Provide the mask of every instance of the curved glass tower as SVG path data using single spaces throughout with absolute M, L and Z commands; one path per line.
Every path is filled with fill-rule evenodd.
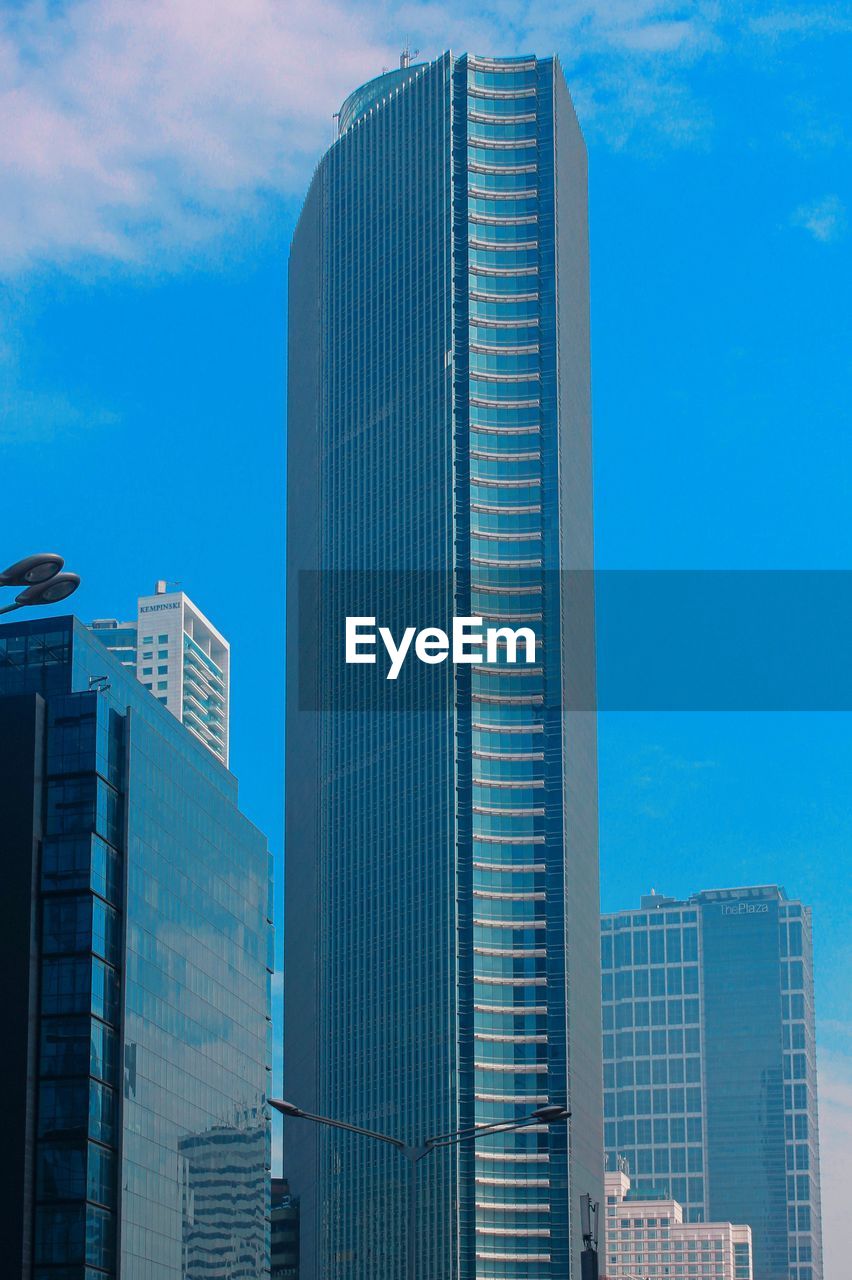
M 579 1197 L 602 1195 L 598 877 L 594 689 L 586 162 L 584 146 L 561 70 L 553 59 L 445 56 L 432 63 L 398 70 L 362 86 L 340 108 L 340 136 L 318 166 L 294 237 L 290 265 L 288 552 L 288 690 L 285 1076 L 287 1097 L 305 1108 L 418 1141 L 431 1134 L 519 1118 L 549 1101 L 572 1108 L 571 1128 L 534 1126 L 434 1154 L 421 1166 L 418 1274 L 431 1280 L 579 1278 Z M 403 1275 L 405 1169 L 394 1152 L 330 1131 L 292 1124 L 286 1134 L 285 1171 L 301 1199 L 304 1276 L 325 1278 Z M 503 642 L 494 662 L 431 669 L 430 701 L 407 709 L 348 704 L 328 627 L 356 580 L 364 615 L 406 597 L 417 626 L 435 622 L 449 594 L 454 615 L 536 632 L 536 663 L 512 663 Z

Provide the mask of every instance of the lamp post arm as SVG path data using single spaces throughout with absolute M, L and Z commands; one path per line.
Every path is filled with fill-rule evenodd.
M 439 1147 L 455 1145 L 493 1134 L 521 1129 L 537 1124 L 546 1124 L 540 1117 L 528 1116 L 518 1120 L 502 1122 L 495 1122 L 491 1124 L 471 1127 L 451 1133 L 427 1139 L 425 1145 L 429 1150 Z
M 276 1100 L 270 1099 L 269 1105 L 286 1117 L 295 1118 L 300 1118 L 384 1142 L 404 1152 L 407 1145 L 399 1139 L 391 1136 L 343 1121 L 310 1113 L 301 1109 L 295 1110 L 285 1110 L 276 1104 Z

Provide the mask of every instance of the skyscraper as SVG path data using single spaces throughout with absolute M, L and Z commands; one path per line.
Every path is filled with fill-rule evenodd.
M 227 641 L 183 591 L 168 591 L 166 581 L 157 581 L 154 595 L 138 597 L 136 622 L 120 622 L 114 619 L 97 619 L 92 622 L 91 630 L 175 717 L 227 766 L 229 757 L 229 710 L 230 648 Z
M 572 1124 L 499 1135 L 433 1154 L 420 1168 L 422 1212 L 417 1241 L 418 1274 L 429 1280 L 579 1276 L 579 1196 L 602 1196 L 596 760 L 593 663 L 573 664 L 577 632 L 591 631 L 592 534 L 586 156 L 562 71 L 553 59 L 445 55 L 428 64 L 401 67 L 357 89 L 340 108 L 338 138 L 318 166 L 293 238 L 289 279 L 287 828 L 286 833 L 285 1092 L 303 1107 L 412 1139 L 528 1114 L 544 1101 L 572 1107 Z M 285 1171 L 300 1202 L 304 1280 L 398 1276 L 403 1254 L 404 1171 L 395 1152 L 295 1122 L 285 1132 Z M 537 662 L 431 667 L 425 695 L 394 703 L 390 685 L 362 703 L 351 692 L 357 668 L 340 666 L 342 614 L 410 613 L 408 623 L 429 624 L 446 605 L 455 616 L 528 625 L 537 633 Z
M 75 619 L 65 617 L 0 625 L 0 791 L 4 860 L 0 956 L 7 992 L 1 1077 L 4 1100 L 4 1186 L 0 1218 L 6 1274 L 31 1280 L 255 1280 L 269 1273 L 269 1127 L 266 1112 L 270 1040 L 270 874 L 266 840 L 238 810 L 236 779 Z M 213 1170 L 225 1150 L 229 1169 Z
M 755 1276 L 762 1280 L 822 1280 L 820 1197 L 811 910 L 774 885 L 699 892 L 685 901 L 653 895 L 642 898 L 640 909 L 602 917 L 605 1142 L 609 1169 L 625 1159 L 637 1194 L 663 1187 L 684 1205 L 688 1221 L 729 1220 L 747 1223 L 752 1229 Z

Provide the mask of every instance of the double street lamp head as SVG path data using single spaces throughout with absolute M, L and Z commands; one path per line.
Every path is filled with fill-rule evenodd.
M 79 587 L 80 579 L 76 573 L 62 572 L 64 559 L 55 553 L 42 553 L 26 557 L 10 566 L 0 574 L 0 586 L 23 586 L 13 603 L 0 609 L 0 614 L 9 612 L 25 607 L 54 605 L 69 596 Z
M 547 1124 L 556 1123 L 570 1118 L 571 1112 L 562 1106 L 554 1104 L 549 1104 L 538 1107 L 527 1116 L 515 1122 L 507 1121 L 507 1125 L 514 1123 L 516 1126 L 536 1122 Z M 325 1123 L 336 1123 L 323 1117 L 315 1117 L 287 1100 L 269 1099 L 269 1105 L 281 1114 L 293 1118 L 304 1118 L 315 1119 Z
M 539 1121 L 546 1123 L 557 1123 L 563 1120 L 567 1120 L 571 1116 L 571 1112 L 562 1106 L 551 1104 L 539 1107 L 531 1113 L 531 1117 Z

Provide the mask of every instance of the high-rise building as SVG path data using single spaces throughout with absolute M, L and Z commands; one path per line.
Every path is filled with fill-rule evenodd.
M 183 591 L 167 591 L 168 583 L 158 581 L 153 595 L 138 598 L 136 622 L 120 622 L 115 619 L 97 619 L 92 622 L 91 630 L 174 716 L 227 766 L 229 758 L 229 709 L 230 647 L 226 640 Z
M 286 1179 L 272 1178 L 270 1280 L 299 1280 L 299 1203 L 291 1193 Z
M 604 1260 L 602 1270 L 607 1280 L 669 1280 L 691 1276 L 706 1280 L 753 1280 L 751 1233 L 749 1225 L 726 1222 L 684 1222 L 682 1206 L 665 1193 L 641 1198 L 631 1192 L 631 1180 L 623 1170 L 605 1173 L 606 1212 L 602 1222 L 604 1238 L 600 1249 Z
M 357 89 L 340 108 L 338 137 L 316 170 L 292 243 L 289 282 L 287 824 L 286 837 L 285 1094 L 307 1109 L 413 1139 L 525 1116 L 542 1103 L 571 1106 L 571 1125 L 541 1125 L 434 1152 L 419 1168 L 418 1274 L 427 1280 L 579 1276 L 581 1195 L 602 1196 L 596 741 L 593 664 L 588 662 L 593 551 L 588 322 L 587 174 L 585 144 L 557 61 L 444 55 L 429 64 L 401 67 Z M 405 1166 L 393 1150 L 293 1120 L 285 1126 L 285 1168 L 300 1200 L 303 1280 L 399 1275 L 405 1240 Z M 343 615 L 378 615 L 385 609 L 414 625 L 437 623 L 439 614 L 526 625 L 536 633 L 536 662 L 512 665 L 505 650 L 480 665 L 433 665 L 396 683 L 379 680 L 364 703 L 355 676 L 378 668 L 342 666 Z
M 27 1280 L 187 1280 L 255 1280 L 269 1274 L 269 1127 L 266 1109 L 270 1053 L 271 893 L 267 841 L 238 810 L 237 781 L 75 618 L 61 617 L 0 625 L 0 811 L 3 827 L 4 877 L 0 958 L 5 980 L 4 1049 L 0 1071 L 4 1100 L 4 1184 L 0 1220 L 6 1273 Z
M 755 1276 L 762 1280 L 823 1280 L 822 1262 L 811 912 L 774 885 L 700 892 L 683 901 L 652 894 L 641 899 L 641 908 L 602 917 L 602 950 L 605 1142 L 609 1170 L 623 1159 L 639 1196 L 662 1186 L 683 1205 L 687 1221 L 731 1220 L 747 1223 L 752 1230 Z

